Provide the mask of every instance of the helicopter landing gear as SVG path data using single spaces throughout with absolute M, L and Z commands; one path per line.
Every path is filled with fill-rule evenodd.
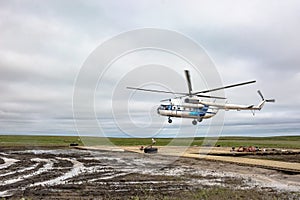
M 198 118 L 198 120 L 197 118 L 198 122 L 202 122 L 203 118 Z
M 168 121 L 168 123 L 172 123 L 172 120 L 169 116 Z
M 193 125 L 197 125 L 197 121 L 194 119 L 192 122 Z

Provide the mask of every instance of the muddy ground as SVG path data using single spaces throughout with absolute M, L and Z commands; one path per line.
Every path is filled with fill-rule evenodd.
M 264 159 L 270 160 L 274 160 L 279 161 L 300 163 L 300 154 L 296 154 L 292 155 L 287 154 L 285 155 L 248 155 L 243 157 L 253 158 Z
M 63 148 L 51 149 L 12 147 L 14 148 L 1 148 L 0 155 L 0 197 L 7 199 L 19 199 L 23 197 L 31 199 L 300 199 L 300 174 L 289 174 L 275 170 L 211 161 L 196 159 L 167 157 L 159 155 L 140 154 L 127 152 L 91 151 Z

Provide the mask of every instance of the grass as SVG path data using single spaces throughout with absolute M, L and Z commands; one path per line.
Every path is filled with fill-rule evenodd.
M 168 138 L 160 138 L 156 139 L 156 145 L 159 146 L 171 145 L 176 146 L 185 146 L 189 145 L 191 146 L 212 145 L 214 146 L 219 145 L 223 147 L 253 146 L 257 146 L 267 148 L 296 148 L 300 149 L 300 136 L 280 136 L 278 137 L 221 137 L 216 140 L 213 138 L 203 138 L 199 137 L 195 138 L 182 138 L 178 139 Z M 87 137 L 81 138 L 74 136 L 34 136 L 0 135 L 0 146 L 69 146 L 69 144 L 74 142 L 80 145 L 104 145 L 110 142 L 118 146 L 138 146 L 143 145 L 145 146 L 151 144 L 151 138 L 103 138 Z
M 184 146 L 188 145 L 192 146 L 197 145 L 197 146 L 208 145 L 216 146 L 219 145 L 223 147 L 254 146 L 269 148 L 300 148 L 300 136 L 281 136 L 279 137 L 262 137 L 264 138 L 258 137 L 221 137 L 217 139 L 213 138 L 182 138 L 174 140 L 169 138 L 162 138 L 156 139 L 156 145 L 159 146 L 171 145 L 178 146 Z M 151 139 L 147 138 L 110 138 L 110 141 L 114 144 L 120 146 L 130 146 L 147 145 L 151 143 Z
M 156 145 L 159 146 L 171 145 L 174 146 L 188 146 L 188 145 L 192 146 L 196 145 L 199 146 L 206 145 L 215 146 L 219 145 L 223 147 L 254 146 L 269 148 L 300 148 L 300 136 L 286 136 L 284 137 L 266 137 L 262 138 L 258 137 L 221 137 L 217 139 L 213 138 L 178 138 L 174 139 L 170 138 L 160 138 L 156 139 Z M 147 145 L 151 144 L 151 139 L 147 138 L 108 138 L 108 141 L 118 146 L 134 146 Z M 102 138 L 84 138 L 85 144 L 88 145 L 99 145 L 107 144 L 107 141 Z
M 279 136 L 275 137 L 222 137 L 218 140 L 217 145 L 230 147 L 235 146 L 235 147 L 240 146 L 256 146 L 270 148 L 300 148 L 300 136 Z
M 263 199 L 267 200 L 280 199 L 297 199 L 300 197 L 298 193 L 288 193 L 273 191 L 261 191 L 253 189 L 248 189 L 244 190 L 240 189 L 233 189 L 222 187 L 208 187 L 210 188 L 205 188 L 194 191 L 183 191 L 173 196 L 165 198 L 166 199 L 174 200 L 181 199 L 201 199 L 205 200 L 226 199 Z
M 75 142 L 79 144 L 82 144 L 80 139 L 79 137 L 67 136 L 62 136 L 64 137 L 58 136 L 31 136 L 17 135 L 11 136 L 13 135 L 0 135 L 0 146 L 69 146 L 69 144 Z
M 162 191 L 161 193 L 157 193 L 150 191 L 144 191 L 144 193 L 137 195 L 133 196 L 127 199 L 137 200 L 144 199 L 153 200 L 157 199 L 166 200 L 200 200 L 198 199 L 204 200 L 227 199 L 241 199 L 239 200 L 246 199 L 262 199 L 266 200 L 283 199 L 299 199 L 300 196 L 299 193 L 293 192 L 279 192 L 271 189 L 269 190 L 245 189 L 234 189 L 223 187 L 214 186 L 216 187 L 211 187 L 200 189 L 182 190 L 172 191 L 174 192 Z M 111 199 L 120 199 L 118 198 L 108 198 Z

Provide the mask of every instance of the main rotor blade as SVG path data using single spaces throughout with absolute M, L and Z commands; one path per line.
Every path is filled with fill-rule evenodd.
M 186 95 L 190 95 L 187 93 L 174 92 L 168 91 L 159 90 L 151 89 L 136 88 L 134 87 L 125 87 L 128 89 L 138 90 L 141 91 L 151 92 L 162 93 L 173 94 Z
M 199 97 L 208 98 L 221 99 L 227 99 L 225 97 L 211 96 L 203 95 L 199 95 L 199 94 L 195 96 Z
M 189 95 L 191 95 L 192 87 L 190 75 L 188 70 L 184 70 L 185 72 L 185 74 L 187 82 L 188 87 Z
M 223 89 L 227 89 L 230 88 L 244 85 L 249 84 L 255 83 L 257 81 L 253 80 L 255 81 L 251 81 L 235 84 L 226 86 L 212 89 L 202 91 L 194 93 L 192 94 L 196 95 L 197 94 L 210 92 L 219 90 Z
M 221 99 L 227 99 L 224 97 L 211 96 L 205 95 L 195 95 L 198 97 L 208 98 Z M 169 97 L 168 99 L 164 99 L 160 100 L 160 102 L 171 101 L 171 100 Z M 183 97 L 188 96 L 186 95 L 182 96 L 178 96 L 173 98 L 174 99 L 182 98 Z

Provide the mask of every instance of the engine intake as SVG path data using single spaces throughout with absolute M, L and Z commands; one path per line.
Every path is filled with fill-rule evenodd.
M 183 101 L 186 103 L 198 104 L 199 103 L 199 99 L 195 99 L 187 98 Z

